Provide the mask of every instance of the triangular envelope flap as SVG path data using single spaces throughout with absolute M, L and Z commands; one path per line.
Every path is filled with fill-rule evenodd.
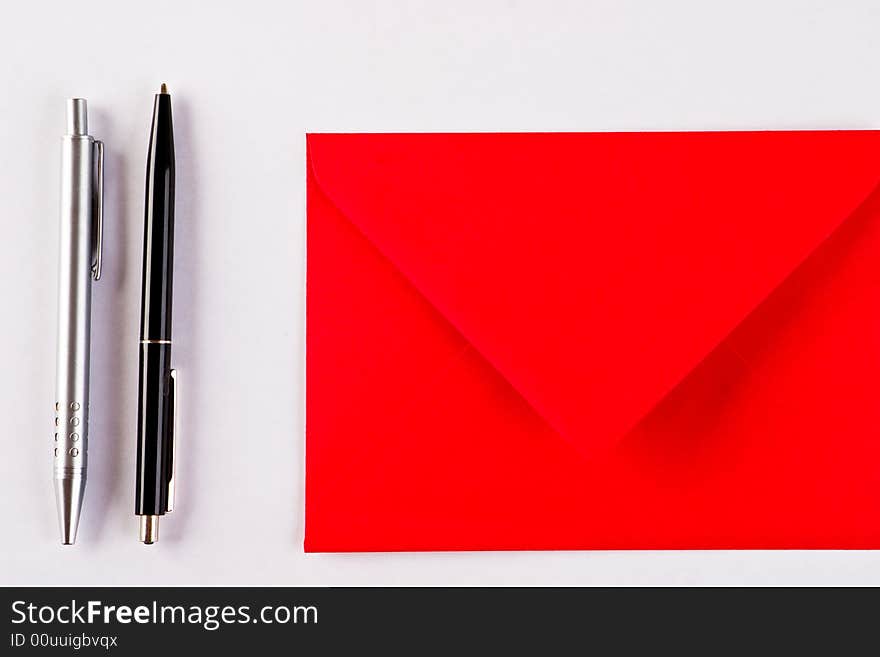
M 617 440 L 678 383 L 864 200 L 878 183 L 880 135 L 877 131 L 793 131 L 789 132 L 503 134 L 309 134 L 309 161 L 323 193 L 363 232 L 561 434 L 587 452 Z

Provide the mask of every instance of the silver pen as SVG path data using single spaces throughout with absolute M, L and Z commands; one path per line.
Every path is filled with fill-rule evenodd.
M 86 482 L 89 414 L 89 382 L 91 291 L 92 280 L 100 280 L 103 224 L 103 143 L 88 135 L 87 106 L 84 99 L 75 98 L 67 101 L 67 133 L 62 139 L 62 150 L 57 355 L 57 378 L 53 454 L 55 491 L 62 544 L 69 545 L 75 542 Z

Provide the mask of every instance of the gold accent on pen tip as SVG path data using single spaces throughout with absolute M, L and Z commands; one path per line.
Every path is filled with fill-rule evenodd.
M 167 94 L 168 92 L 167 86 L 166 83 L 163 82 L 161 85 L 160 92 L 162 94 Z

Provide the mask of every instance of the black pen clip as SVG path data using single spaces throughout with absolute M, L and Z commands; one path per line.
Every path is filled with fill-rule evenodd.
M 169 392 L 171 409 L 170 415 L 171 415 L 168 433 L 168 438 L 171 443 L 170 463 L 168 463 L 167 472 L 167 486 L 166 513 L 172 512 L 175 506 L 176 486 L 176 472 L 178 429 L 179 395 L 179 387 L 178 374 L 176 369 L 171 369 L 170 374 L 170 388 Z

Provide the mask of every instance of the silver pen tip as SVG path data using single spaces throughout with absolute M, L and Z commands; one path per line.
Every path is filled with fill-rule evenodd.
M 160 94 L 167 94 L 168 92 L 167 86 L 166 83 L 163 82 L 161 85 L 160 92 Z
M 73 545 L 76 539 L 85 486 L 85 478 L 81 476 L 77 476 L 55 480 L 56 497 L 61 538 L 61 544 L 66 545 Z

